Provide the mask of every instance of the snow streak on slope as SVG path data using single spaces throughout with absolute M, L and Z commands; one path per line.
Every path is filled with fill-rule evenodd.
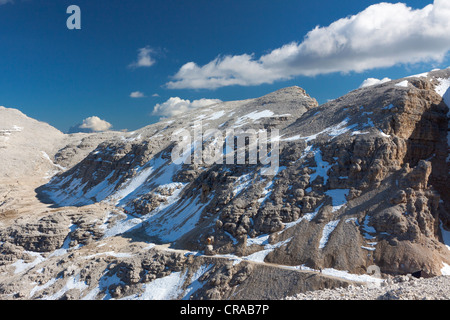
M 287 138 L 282 139 L 281 141 L 289 142 L 290 141 L 300 140 L 304 140 L 307 142 L 313 141 L 317 139 L 317 137 L 323 134 L 327 134 L 332 139 L 343 134 L 352 130 L 357 126 L 357 124 L 349 125 L 348 124 L 351 118 L 347 118 L 338 124 L 325 129 L 318 133 L 308 136 L 306 136 L 298 135 Z
M 168 162 L 158 157 L 151 160 L 146 164 L 135 169 L 135 175 L 124 182 L 120 184 L 120 177 L 113 181 L 111 181 L 117 171 L 111 171 L 110 174 L 101 181 L 87 190 L 84 189 L 89 182 L 83 183 L 81 178 L 73 178 L 73 176 L 68 176 L 61 180 L 56 182 L 52 187 L 52 191 L 45 191 L 51 200 L 60 206 L 80 206 L 87 205 L 106 200 L 118 205 L 124 204 L 127 199 L 132 198 L 138 193 L 151 181 L 158 185 L 171 182 L 172 175 L 176 170 L 173 165 L 166 166 L 171 170 L 161 176 L 160 168 Z M 63 187 L 70 179 L 71 183 L 67 187 Z
M 199 268 L 194 274 L 190 280 L 190 285 L 187 287 L 183 297 L 182 300 L 189 300 L 192 294 L 193 294 L 198 290 L 203 287 L 203 283 L 199 280 L 202 276 L 214 266 L 213 264 L 208 264 L 210 265 L 203 265 L 199 267 Z
M 275 114 L 271 111 L 269 110 L 265 110 L 263 111 L 255 111 L 249 114 L 245 115 L 238 119 L 235 123 L 235 127 L 239 127 L 242 126 L 247 123 L 247 119 L 248 120 L 256 121 L 263 118 L 269 118 L 273 116 Z
M 47 160 L 48 160 L 51 165 L 57 169 L 48 171 L 45 177 L 43 178 L 48 179 L 49 179 L 56 175 L 58 173 L 63 172 L 67 169 L 59 165 L 54 163 L 50 158 L 46 152 L 42 151 L 41 152 L 43 157 Z
M 350 190 L 346 189 L 332 189 L 334 190 L 329 190 L 324 193 L 326 194 L 332 198 L 332 207 L 333 205 L 332 212 L 333 212 L 337 211 L 344 206 L 347 202 L 346 197 L 349 193 Z
M 24 128 L 14 125 L 12 129 L 1 129 L 0 132 L 0 142 L 4 142 L 6 143 L 9 139 L 12 133 L 15 132 L 21 132 L 23 129 Z
M 112 195 L 111 198 L 115 200 L 116 200 L 118 204 L 122 199 L 126 198 L 128 195 L 132 193 L 142 185 L 149 177 L 152 173 L 153 173 L 154 169 L 153 167 L 148 167 L 146 168 L 141 170 L 138 175 L 128 181 L 124 187 Z
M 85 281 L 80 280 L 80 276 L 79 274 L 74 276 L 70 276 L 65 284 L 59 291 L 54 294 L 50 296 L 45 297 L 45 300 L 57 300 L 61 298 L 67 291 L 75 289 L 81 291 L 85 290 L 89 287 L 86 283 Z
M 142 287 L 144 291 L 142 294 L 137 294 L 130 296 L 122 298 L 121 300 L 175 300 L 183 291 L 182 287 L 186 279 L 186 273 L 174 272 L 169 275 L 165 277 L 156 279 L 149 283 L 144 283 Z
M 188 198 L 180 202 L 176 202 L 146 219 L 144 223 L 146 233 L 154 237 L 158 237 L 160 241 L 168 243 L 176 241 L 185 234 L 194 229 L 204 209 L 210 202 L 204 203 L 200 202 L 200 196 L 192 199 Z
M 110 201 L 114 201 L 118 205 L 125 207 L 128 203 L 130 201 L 151 191 L 157 187 L 173 183 L 173 176 L 180 168 L 180 166 L 172 163 L 159 157 L 154 158 L 141 168 L 138 169 L 137 173 L 134 177 L 129 179 L 124 183 L 122 188 L 106 199 Z
M 339 224 L 340 220 L 335 220 L 326 224 L 323 230 L 322 236 L 319 242 L 319 249 L 323 249 L 326 245 L 331 234 L 337 226 Z
M 407 88 L 409 84 L 408 80 L 405 80 L 401 82 L 396 84 L 396 86 L 401 87 L 403 87 Z
M 326 185 L 329 177 L 328 176 L 328 170 L 330 170 L 332 166 L 332 165 L 328 163 L 329 162 L 323 160 L 322 155 L 322 153 L 320 149 L 314 149 L 313 151 L 316 164 L 316 167 L 311 167 L 316 171 L 310 175 L 310 179 L 311 183 L 319 176 L 320 176 L 324 179 L 324 183 L 322 184 Z
M 281 233 L 288 229 L 293 227 L 294 226 L 305 220 L 309 222 L 316 217 L 323 205 L 323 204 L 318 207 L 317 207 L 315 211 L 311 213 L 307 213 L 297 220 L 293 222 L 287 223 L 285 223 L 285 229 L 280 232 Z
M 437 79 L 439 83 L 436 87 L 435 90 L 443 99 L 446 105 L 450 108 L 450 79 L 448 78 L 439 78 Z M 449 129 L 447 136 L 448 148 L 450 148 L 450 131 Z M 447 159 L 447 162 L 450 162 L 450 154 Z M 449 119 L 450 117 L 450 109 L 447 115 L 448 117 Z
M 435 90 L 442 98 L 443 96 L 444 102 L 448 105 L 446 106 L 450 106 L 450 79 L 446 79 L 441 78 L 437 79 L 439 81 L 439 83 L 436 87 Z

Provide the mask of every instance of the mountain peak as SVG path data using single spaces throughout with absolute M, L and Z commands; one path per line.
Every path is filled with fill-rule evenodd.
M 310 97 L 303 88 L 302 88 L 298 86 L 292 86 L 290 87 L 286 87 L 275 91 L 263 96 L 263 97 L 260 98 L 274 96 L 280 97 L 285 97 L 290 95 L 293 96 L 306 97 Z
M 280 109 L 280 105 L 290 110 L 301 108 L 301 112 L 305 112 L 310 109 L 318 106 L 317 100 L 308 95 L 304 89 L 300 87 L 296 86 L 289 87 L 283 88 L 263 96 L 254 100 L 254 103 L 260 104 L 262 108 L 262 106 L 272 105 L 276 109 Z M 302 114 L 297 114 L 298 117 Z M 303 107 L 299 106 L 303 105 Z

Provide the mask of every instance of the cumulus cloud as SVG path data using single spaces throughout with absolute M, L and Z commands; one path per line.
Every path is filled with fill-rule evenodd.
M 178 97 L 172 97 L 162 104 L 158 104 L 155 106 L 152 114 L 162 116 L 169 117 L 179 115 L 190 111 L 194 109 L 211 105 L 216 104 L 222 102 L 221 100 L 217 99 L 203 99 L 195 100 L 191 102 L 190 100 L 185 100 Z
M 136 92 L 132 92 L 130 95 L 131 98 L 144 98 L 145 96 L 145 94 L 139 91 L 134 91 Z
M 380 79 L 373 78 L 369 78 L 363 81 L 359 88 L 363 88 L 372 86 L 384 83 L 391 81 L 391 79 L 386 77 L 380 80 Z
M 83 120 L 82 125 L 81 123 L 80 128 L 84 129 L 88 129 L 96 132 L 105 131 L 109 130 L 112 126 L 111 124 L 104 120 L 103 120 L 96 116 L 92 116 L 87 118 Z
M 306 35 L 303 41 L 289 43 L 258 58 L 251 54 L 220 56 L 203 66 L 190 62 L 183 65 L 166 86 L 172 89 L 212 89 L 233 85 L 250 86 L 290 79 L 296 76 L 311 76 L 339 72 L 360 72 L 371 69 L 389 67 L 400 64 L 408 64 L 422 62 L 441 62 L 450 48 L 450 0 L 435 0 L 433 4 L 428 5 L 421 9 L 413 9 L 402 3 L 381 3 L 370 6 L 358 14 L 340 19 L 325 27 L 316 27 Z
M 138 49 L 138 55 L 137 60 L 129 65 L 129 67 L 133 68 L 146 67 L 151 67 L 156 62 L 152 56 L 150 55 L 154 53 L 154 50 L 152 49 L 148 46 L 146 46 L 146 47 Z
M 81 124 L 78 124 L 74 126 L 69 129 L 69 133 L 84 132 L 86 133 L 97 132 L 107 131 L 112 128 L 112 125 L 106 121 L 101 119 L 100 118 L 96 116 L 92 116 L 87 118 L 83 120 Z

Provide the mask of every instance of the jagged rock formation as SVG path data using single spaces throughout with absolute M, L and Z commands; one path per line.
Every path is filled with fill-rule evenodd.
M 9 298 L 157 298 L 154 293 L 159 283 L 172 283 L 172 291 L 158 298 L 214 299 L 235 298 L 276 299 L 310 290 L 347 285 L 352 282 L 335 276 L 350 273 L 364 279 L 373 266 L 377 266 L 383 276 L 405 274 L 423 270 L 432 275 L 441 275 L 450 263 L 450 253 L 445 243 L 450 224 L 447 90 L 450 73 L 449 69 L 355 90 L 344 96 L 320 106 L 299 87 L 286 88 L 257 99 L 221 103 L 199 109 L 193 114 L 170 118 L 131 133 L 82 134 L 78 136 L 57 134 L 57 148 L 44 150 L 49 156 L 50 164 L 62 168 L 48 183 L 35 184 L 41 201 L 38 214 L 25 220 L 16 212 L 5 214 L 0 226 L 0 242 L 4 255 L 0 267 L 4 274 L 25 273 L 29 279 L 20 286 L 14 276 L 0 282 L 0 293 Z M 195 160 L 196 134 L 203 133 L 203 152 L 219 145 L 225 155 L 221 161 L 177 164 L 172 157 L 178 145 L 171 138 L 184 130 L 194 137 L 186 150 L 191 151 L 184 159 Z M 280 135 L 269 137 L 268 154 L 260 146 L 256 153 L 271 159 L 270 163 L 252 162 L 249 154 L 239 163 L 240 150 L 251 149 L 254 134 L 276 131 Z M 249 144 L 235 145 L 229 141 L 237 140 L 247 134 Z M 269 157 L 279 144 L 279 162 Z M 275 164 L 277 169 L 268 175 L 266 169 Z

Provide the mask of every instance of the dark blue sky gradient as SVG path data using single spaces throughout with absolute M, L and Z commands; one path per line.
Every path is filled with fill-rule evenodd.
M 163 87 L 182 66 L 191 60 L 202 66 L 220 55 L 254 54 L 255 58 L 293 41 L 301 42 L 307 33 L 316 26 L 326 26 L 339 19 L 359 12 L 380 1 L 350 0 L 346 1 L 238 0 L 169 0 L 111 0 L 107 1 L 93 0 L 17 0 L 0 6 L 0 105 L 19 109 L 29 116 L 48 123 L 65 132 L 73 125 L 94 114 L 113 124 L 114 128 L 134 130 L 157 121 L 158 117 L 150 115 L 154 105 L 176 96 L 185 99 L 215 98 L 225 101 L 258 97 L 284 87 L 298 85 L 322 103 L 342 95 L 356 88 L 368 77 L 393 79 L 430 70 L 435 67 L 448 67 L 449 59 L 441 66 L 423 64 L 348 74 L 334 74 L 312 77 L 301 77 L 268 85 L 245 87 L 236 86 L 210 90 L 171 90 Z M 150 46 L 154 51 L 155 64 L 149 68 L 132 69 L 128 67 L 137 57 L 137 49 Z M 82 30 L 68 30 L 66 8 L 74 3 L 81 8 Z M 407 4 L 415 8 L 423 8 L 429 2 L 408 0 Z M 141 99 L 132 99 L 128 96 L 134 91 L 143 91 L 148 97 Z M 151 97 L 156 92 L 160 97 Z

